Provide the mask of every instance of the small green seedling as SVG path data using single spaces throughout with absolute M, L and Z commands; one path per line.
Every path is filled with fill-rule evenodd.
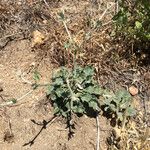
M 17 99 L 13 98 L 8 101 L 11 101 L 14 105 L 17 101 Z
M 40 73 L 36 70 L 35 69 L 33 76 L 34 83 L 32 84 L 32 88 L 35 90 L 36 89 L 40 86 L 42 85 L 38 84 L 38 82 L 39 82 L 41 77 Z
M 33 75 L 33 78 L 35 82 L 38 82 L 39 81 L 41 76 L 40 73 L 36 70 Z
M 117 123 L 122 122 L 122 126 L 124 126 L 126 122 L 126 118 L 135 115 L 135 109 L 131 106 L 131 102 L 132 98 L 130 94 L 129 95 L 128 91 L 124 90 L 120 90 L 118 91 L 114 94 L 115 93 L 110 93 L 107 91 L 104 92 L 103 96 L 104 98 L 102 106 L 103 104 L 104 108 L 105 113 L 106 112 L 108 112 L 112 115 L 110 116 L 114 116 L 115 119 L 116 117 Z
M 93 78 L 94 72 L 94 68 L 90 66 L 88 66 L 84 68 L 80 67 L 74 67 L 76 68 L 72 70 L 66 69 L 68 68 L 63 67 L 58 71 L 56 73 L 52 78 L 52 84 L 49 86 L 47 95 L 49 96 L 52 102 L 54 109 L 54 113 L 55 115 L 59 115 L 71 120 L 72 113 L 73 114 L 81 114 L 81 115 L 85 114 L 89 114 L 89 111 L 97 114 L 100 110 L 99 104 L 98 102 L 98 98 L 100 94 L 100 88 L 96 81 Z

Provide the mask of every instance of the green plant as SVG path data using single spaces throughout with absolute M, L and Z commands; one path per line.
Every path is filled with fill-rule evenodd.
M 87 66 L 83 68 L 76 65 L 76 55 L 78 48 L 78 47 L 74 41 L 68 29 L 67 25 L 67 21 L 64 15 L 64 12 L 62 12 L 58 14 L 60 18 L 61 22 L 62 21 L 69 38 L 68 44 L 66 46 L 73 51 L 74 56 L 73 65 L 73 69 L 68 69 L 64 67 L 61 67 L 52 78 L 52 84 L 49 86 L 47 94 L 51 96 L 50 97 L 53 103 L 54 109 L 54 114 L 63 115 L 61 116 L 67 117 L 72 113 L 76 113 L 87 114 L 87 108 L 91 108 L 95 111 L 99 111 L 98 96 L 100 91 L 100 87 L 94 79 L 94 68 L 91 66 Z
M 117 123 L 122 122 L 122 127 L 124 128 L 126 122 L 126 118 L 135 115 L 135 110 L 132 106 L 131 103 L 132 98 L 130 94 L 125 90 L 118 90 L 115 94 L 113 93 L 107 92 L 109 91 L 104 91 L 103 96 L 104 99 L 101 105 L 104 106 L 104 110 L 105 112 L 109 112 L 110 113 L 112 117 L 116 118 L 117 122 Z
M 88 107 L 89 107 L 95 111 L 99 111 L 98 96 L 100 93 L 100 88 L 98 84 L 94 81 L 93 77 L 94 73 L 94 69 L 92 67 L 88 66 L 84 68 L 78 67 L 74 70 L 70 70 L 64 67 L 63 67 L 56 73 L 52 79 L 52 84 L 49 86 L 47 94 L 51 96 L 50 97 L 53 103 L 54 109 L 54 113 L 66 117 L 72 113 L 76 113 L 87 114 Z
M 54 114 L 56 115 L 60 115 L 66 118 L 70 121 L 71 121 L 72 115 L 75 114 L 85 114 L 89 115 L 90 112 L 93 113 L 97 114 L 100 110 L 99 104 L 98 102 L 98 98 L 100 94 L 100 88 L 98 84 L 94 79 L 93 77 L 94 73 L 94 68 L 90 66 L 86 66 L 85 68 L 79 67 L 74 68 L 76 69 L 70 70 L 64 67 L 60 68 L 55 74 L 52 78 L 52 83 L 48 88 L 48 90 L 47 94 L 50 98 L 52 102 L 52 104 L 54 108 Z
M 139 49 L 143 48 L 148 54 L 148 50 L 150 38 L 150 4 L 149 0 L 140 0 L 129 2 L 126 0 L 121 0 L 119 4 L 120 8 L 120 9 L 117 14 L 113 17 L 113 20 L 115 24 L 116 30 L 116 35 L 120 37 L 121 36 L 123 37 L 125 41 L 128 41 L 135 46 L 135 49 Z

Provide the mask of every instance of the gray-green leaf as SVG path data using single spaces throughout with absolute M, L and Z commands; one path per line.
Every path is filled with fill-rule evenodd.
M 85 76 L 93 76 L 94 74 L 94 68 L 91 66 L 86 66 L 84 69 Z
M 81 95 L 81 100 L 84 102 L 89 102 L 92 98 L 93 97 L 89 94 L 83 94 L 85 95 Z
M 135 109 L 130 106 L 131 107 L 128 107 L 126 111 L 127 111 L 127 115 L 126 113 L 127 116 L 132 116 L 136 115 L 136 113 Z
M 98 103 L 95 101 L 90 101 L 89 103 L 89 107 L 93 108 L 95 110 L 99 110 Z

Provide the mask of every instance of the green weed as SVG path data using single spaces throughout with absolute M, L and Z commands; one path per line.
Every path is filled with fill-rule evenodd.
M 118 13 L 113 17 L 113 20 L 115 24 L 116 31 L 116 35 L 124 38 L 124 41 L 129 42 L 130 46 L 132 43 L 136 50 L 136 52 L 142 49 L 143 50 L 147 53 L 148 53 L 148 50 L 150 38 L 150 4 L 149 0 L 138 0 L 134 2 L 129 3 L 129 2 L 125 0 L 121 0 L 120 5 L 120 9 Z
M 103 95 L 102 95 L 104 99 L 100 105 L 104 107 L 104 111 L 109 113 L 110 115 L 111 113 L 111 117 L 116 119 L 116 124 L 119 124 L 120 121 L 122 124 L 123 129 L 124 127 L 126 122 L 126 118 L 129 117 L 134 116 L 135 114 L 135 110 L 132 106 L 131 104 L 132 100 L 132 98 L 130 94 L 125 90 L 118 90 L 115 94 L 113 93 L 107 92 L 109 91 L 104 91 Z
M 62 115 L 63 117 L 67 117 L 71 115 L 71 113 L 88 114 L 88 110 L 91 109 L 96 112 L 100 111 L 99 110 L 98 97 L 100 93 L 100 88 L 96 81 L 93 78 L 94 72 L 94 68 L 90 66 L 86 66 L 85 68 L 78 67 L 74 70 L 70 70 L 64 67 L 63 67 L 56 73 L 52 79 L 52 84 L 49 86 L 47 95 L 48 94 L 49 95 L 53 103 L 54 109 L 54 114 L 58 115 Z

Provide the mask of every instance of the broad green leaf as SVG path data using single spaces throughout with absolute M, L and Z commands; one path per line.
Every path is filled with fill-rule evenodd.
M 138 21 L 137 22 L 136 20 L 135 25 L 137 29 L 141 29 L 142 27 L 142 23 Z
M 105 98 L 104 100 L 104 104 L 109 105 L 111 104 L 112 99 L 110 98 Z
M 150 34 L 146 34 L 146 37 L 149 41 L 150 39 Z
M 59 98 L 60 96 L 61 98 L 62 92 L 61 88 L 57 88 L 55 92 Z
M 83 68 L 79 66 L 75 66 L 77 67 L 73 70 L 73 74 L 77 75 L 75 76 L 78 77 L 81 75 L 81 74 L 83 70 Z
M 94 87 L 92 86 L 88 86 L 90 87 L 85 88 L 85 91 L 89 93 L 89 94 L 93 94 L 94 90 Z
M 58 114 L 60 109 L 58 107 L 54 107 L 54 114 Z
M 130 107 L 128 107 L 126 111 L 127 111 L 127 116 L 132 116 L 136 115 L 136 112 L 134 108 Z
M 50 96 L 51 100 L 55 101 L 57 98 L 55 94 L 53 93 L 51 93 Z
M 84 109 L 79 107 L 77 107 L 76 112 L 77 113 L 84 113 Z
M 95 85 L 93 94 L 100 95 L 102 94 L 102 89 L 98 86 L 96 86 Z
M 123 103 L 131 100 L 131 96 L 128 91 L 124 90 L 120 90 L 116 92 L 116 100 L 117 98 L 119 102 Z
M 65 67 L 61 67 L 61 70 L 63 78 L 67 78 L 69 75 L 69 69 L 68 69 Z
M 47 94 L 48 95 L 50 95 L 54 89 L 54 86 L 50 85 L 49 87 L 48 85 Z
M 84 109 L 80 106 L 74 106 L 73 109 L 74 112 L 77 113 L 84 113 Z
M 67 93 L 69 97 L 70 95 L 68 91 L 70 91 L 65 88 L 61 87 L 60 87 L 56 89 L 55 92 L 59 98 L 60 97 L 67 96 L 66 93 Z
M 91 101 L 87 104 L 89 104 L 89 107 L 93 108 L 93 110 L 99 110 L 98 103 L 95 101 Z
M 100 95 L 101 91 L 101 88 L 98 86 L 93 87 L 95 86 L 90 86 L 86 88 L 85 87 L 85 91 L 89 93 L 90 94 Z
M 74 101 L 79 101 L 79 98 L 75 96 L 77 95 L 75 94 L 74 93 L 71 97 L 71 100 Z
M 113 101 L 117 104 L 115 105 L 119 105 L 121 103 L 122 97 L 121 98 L 119 97 L 113 97 Z
M 91 95 L 87 93 L 88 94 L 85 94 L 81 95 L 81 100 L 84 102 L 89 102 L 92 98 L 92 96 Z
M 65 67 L 62 68 L 55 73 L 57 74 L 53 76 L 51 86 L 48 87 L 48 93 L 50 96 L 55 106 L 54 105 L 55 111 L 53 112 L 57 113 L 57 112 L 61 115 L 65 117 L 67 117 L 67 114 L 70 113 L 71 109 L 74 113 L 86 113 L 85 110 L 87 111 L 88 109 L 89 108 L 85 109 L 85 105 L 90 107 L 94 109 L 92 110 L 99 110 L 99 106 L 97 100 L 97 94 L 98 96 L 100 92 L 100 88 L 96 81 L 94 80 L 92 76 L 94 75 L 94 68 L 90 66 L 88 66 L 84 68 L 78 67 L 73 70 L 66 69 Z M 71 93 L 66 82 L 66 79 L 68 79 L 70 84 L 70 88 L 71 88 L 73 93 Z M 70 103 L 71 101 L 71 105 Z
M 54 84 L 57 85 L 62 85 L 64 83 L 62 78 L 56 78 Z
M 93 76 L 94 74 L 94 68 L 91 66 L 86 66 L 83 71 L 84 71 L 85 76 Z

